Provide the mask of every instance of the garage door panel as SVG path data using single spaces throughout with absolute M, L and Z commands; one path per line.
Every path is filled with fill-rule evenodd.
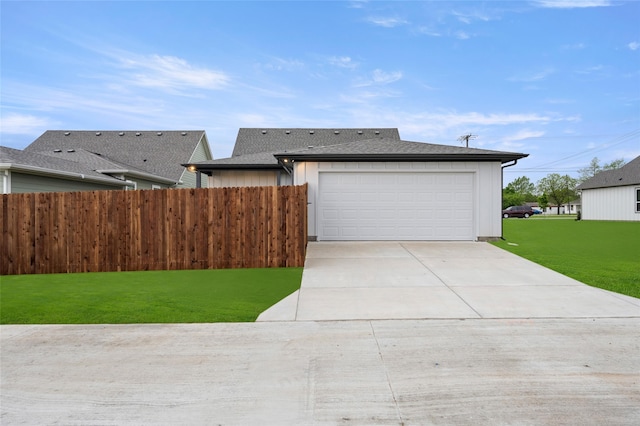
M 318 238 L 322 240 L 469 240 L 473 239 L 473 173 L 398 172 L 321 172 L 319 179 L 318 206 L 319 211 Z

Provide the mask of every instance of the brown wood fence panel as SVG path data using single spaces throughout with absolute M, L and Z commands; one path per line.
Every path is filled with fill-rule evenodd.
M 0 275 L 21 274 L 152 270 L 284 267 L 304 266 L 307 237 L 307 185 L 300 186 L 212 188 L 127 191 L 107 191 L 13 194 L 0 195 Z

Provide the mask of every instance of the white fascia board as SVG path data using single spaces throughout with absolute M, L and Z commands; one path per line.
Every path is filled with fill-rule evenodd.
M 69 172 L 51 169 L 43 168 L 35 166 L 6 163 L 0 163 L 0 169 L 4 169 L 19 172 L 24 172 L 30 174 L 58 177 L 62 177 L 74 180 L 95 182 L 97 183 L 116 186 L 133 186 L 133 185 L 124 181 L 120 181 L 113 178 L 94 176 L 89 176 L 81 173 Z

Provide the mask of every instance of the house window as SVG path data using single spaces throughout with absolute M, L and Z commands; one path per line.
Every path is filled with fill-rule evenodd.
M 151 187 L 152 190 L 158 190 L 163 188 L 160 185 L 152 184 Z
M 636 213 L 640 213 L 640 188 L 636 188 L 636 204 L 635 202 L 636 207 L 635 209 Z

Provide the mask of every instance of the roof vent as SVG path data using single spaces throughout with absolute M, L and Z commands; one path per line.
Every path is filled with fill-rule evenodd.
M 124 132 L 120 132 L 119 135 L 120 136 L 124 136 L 125 133 Z
M 286 130 L 285 132 L 286 134 L 290 134 L 292 132 L 290 130 Z
M 95 134 L 96 136 L 100 136 L 101 134 L 101 132 L 96 132 Z
M 67 153 L 71 153 L 75 152 L 75 149 L 67 149 Z
M 60 153 L 63 151 L 60 149 L 54 149 L 54 151 L 52 152 L 56 153 Z
M 64 134 L 65 136 L 69 136 L 70 134 L 70 132 L 65 132 Z
M 381 134 L 380 133 L 380 131 L 376 130 L 374 133 L 377 135 Z
M 266 134 L 267 132 L 267 130 L 262 130 L 261 132 L 262 134 Z
M 310 130 L 309 133 L 310 134 L 314 134 L 315 133 L 314 130 Z
M 162 136 L 163 133 L 161 132 L 157 132 L 157 136 Z
M 363 134 L 363 131 L 362 130 L 358 130 L 357 133 L 359 134 Z
M 315 147 L 313 146 L 308 146 L 308 149 L 312 149 Z
M 340 133 L 340 131 L 336 130 L 335 129 L 334 134 L 336 134 L 336 135 Z
M 141 134 L 142 133 L 138 132 L 137 131 L 136 136 L 141 136 Z
M 182 136 L 186 136 L 187 134 L 187 132 L 182 132 L 181 134 Z

